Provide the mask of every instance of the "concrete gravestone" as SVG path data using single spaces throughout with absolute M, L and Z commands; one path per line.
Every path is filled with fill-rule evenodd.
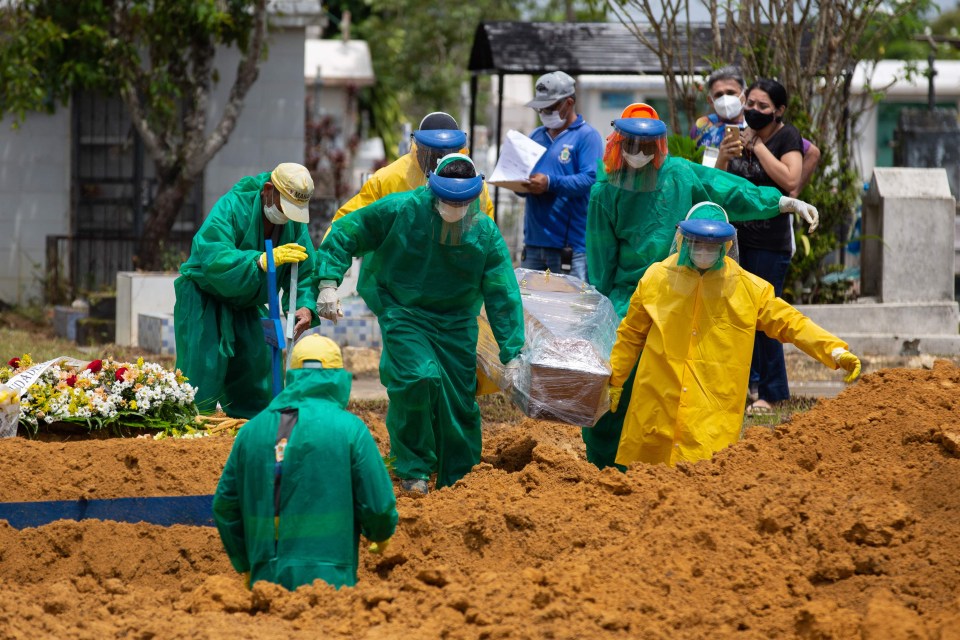
M 954 297 L 955 248 L 954 244 L 956 205 L 949 188 L 946 171 L 942 169 L 876 168 L 863 202 L 862 296 L 875 297 L 880 303 L 952 301 Z
M 863 355 L 955 355 L 960 353 L 960 310 L 954 296 L 956 205 L 944 169 L 876 168 L 863 204 L 863 227 L 861 265 L 861 297 L 857 302 L 843 305 L 797 305 L 798 309 L 820 325 L 847 341 L 854 352 Z

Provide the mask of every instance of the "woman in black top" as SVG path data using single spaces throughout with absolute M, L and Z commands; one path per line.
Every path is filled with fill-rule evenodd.
M 721 144 L 717 167 L 745 178 L 755 184 L 776 187 L 786 196 L 799 187 L 801 177 L 802 157 L 802 138 L 797 128 L 782 122 L 788 98 L 785 88 L 775 80 L 759 79 L 747 89 L 744 117 L 748 127 L 740 135 L 740 146 L 732 139 Z M 773 284 L 777 296 L 782 295 L 784 282 L 795 245 L 791 215 L 781 215 L 770 220 L 736 223 L 741 267 Z M 768 411 L 771 403 L 789 399 L 789 390 L 782 346 L 780 342 L 757 332 L 751 369 L 751 383 L 758 382 L 758 399 L 747 411 L 752 412 Z

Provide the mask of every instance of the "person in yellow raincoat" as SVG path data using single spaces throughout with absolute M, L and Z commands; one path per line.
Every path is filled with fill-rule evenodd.
M 424 117 L 417 131 L 412 134 L 411 150 L 392 163 L 376 171 L 372 177 L 365 182 L 358 193 L 340 207 L 333 217 L 333 222 L 388 195 L 409 191 L 427 184 L 427 174 L 436 168 L 439 159 L 451 153 L 466 152 L 466 134 L 458 128 L 456 120 L 448 114 L 441 112 L 433 112 Z M 494 217 L 493 205 L 485 183 L 480 198 L 480 208 L 490 219 Z
M 720 205 L 703 202 L 691 209 L 686 220 L 679 223 L 673 255 L 648 267 L 631 298 L 627 314 L 620 326 L 611 356 L 612 375 L 610 381 L 611 410 L 615 410 L 626 379 L 640 358 L 615 462 L 626 466 L 636 461 L 667 464 L 705 459 L 737 441 L 741 430 L 755 328 L 784 343 L 790 342 L 828 367 L 848 370 L 847 383 L 859 376 L 860 362 L 843 341 L 826 331 L 776 295 L 772 285 L 744 270 L 727 253 L 734 245 L 736 233 Z

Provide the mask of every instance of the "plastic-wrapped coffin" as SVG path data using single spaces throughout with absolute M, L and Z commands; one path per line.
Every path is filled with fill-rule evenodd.
M 522 355 L 522 364 L 513 386 L 505 390 L 517 406 L 529 417 L 557 421 L 579 426 L 591 426 L 609 409 L 607 386 L 610 374 L 609 357 L 616 336 L 619 320 L 610 301 L 592 286 L 572 276 L 516 268 L 524 308 L 525 328 L 525 344 Z M 478 363 L 486 375 L 499 384 L 503 378 L 503 367 L 499 360 L 499 349 L 485 316 L 479 316 Z

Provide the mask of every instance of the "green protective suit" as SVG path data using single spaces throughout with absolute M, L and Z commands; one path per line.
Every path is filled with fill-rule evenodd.
M 260 193 L 270 173 L 242 178 L 227 194 L 219 199 L 193 239 L 190 257 L 180 268 L 181 275 L 175 282 L 176 301 L 174 315 L 178 367 L 197 389 L 196 403 L 201 412 L 213 412 L 219 402 L 226 413 L 233 417 L 251 418 L 265 408 L 271 399 L 271 352 L 265 341 L 260 319 L 267 317 L 267 276 L 255 262 L 265 249 L 264 228 Z M 277 246 L 293 242 L 305 246 L 308 258 L 299 265 L 296 308 L 307 307 L 314 315 L 318 290 L 315 250 L 305 223 L 289 222 L 281 227 Z M 289 309 L 288 296 L 290 265 L 282 265 L 277 268 L 277 289 L 284 289 L 283 310 Z
M 342 369 L 295 369 L 287 373 L 286 387 L 263 411 L 240 429 L 215 493 L 213 507 L 216 524 L 230 561 L 238 572 L 251 572 L 251 584 L 262 579 L 292 590 L 319 578 L 336 587 L 356 585 L 357 577 L 359 535 L 376 542 L 392 537 L 398 521 L 393 485 L 376 445 L 365 423 L 345 410 L 350 393 L 351 375 Z M 300 411 L 284 452 L 280 488 L 280 510 L 276 528 L 274 514 L 275 448 L 281 410 L 291 407 Z
M 379 377 L 387 389 L 390 402 L 386 419 L 397 477 L 427 479 L 436 470 L 438 488 L 453 484 L 479 462 L 481 442 L 480 412 L 475 400 L 476 378 L 477 313 L 484 304 L 504 364 L 518 356 L 524 343 L 522 304 L 508 249 L 495 223 L 475 207 L 465 220 L 464 230 L 455 245 L 440 241 L 449 237 L 447 226 L 435 210 L 435 198 L 427 187 L 391 195 L 336 221 L 318 251 L 318 279 L 340 282 L 353 256 L 364 256 L 357 290 L 378 318 L 384 338 Z
M 731 222 L 768 219 L 780 215 L 779 202 L 782 195 L 776 188 L 759 187 L 740 177 L 669 155 L 657 175 L 656 189 L 651 191 L 632 191 L 611 185 L 601 167 L 597 181 L 592 188 L 587 217 L 587 258 L 590 283 L 611 300 L 620 319 L 626 315 L 632 294 L 649 265 L 668 258 L 677 226 L 693 205 L 706 201 L 716 202 L 725 209 Z M 635 368 L 625 383 L 617 412 L 603 415 L 594 427 L 582 429 L 588 459 L 599 467 L 613 466 L 633 386 Z

